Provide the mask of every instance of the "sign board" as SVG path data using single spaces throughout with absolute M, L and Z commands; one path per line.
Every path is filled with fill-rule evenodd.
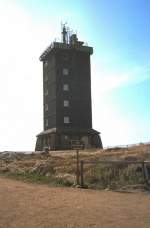
M 71 140 L 71 148 L 74 150 L 83 150 L 84 149 L 84 145 L 83 141 L 79 140 Z

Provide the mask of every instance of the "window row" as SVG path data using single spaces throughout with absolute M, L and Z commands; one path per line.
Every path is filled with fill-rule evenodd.
M 63 103 L 64 108 L 65 107 L 69 107 L 69 100 L 64 100 Z M 45 104 L 45 108 L 44 106 L 45 111 L 48 111 L 48 104 Z
M 69 91 L 69 85 L 67 84 L 63 84 L 63 91 Z M 44 94 L 46 97 L 48 94 L 48 89 L 45 89 Z
M 66 76 L 69 75 L 69 69 L 67 68 L 63 68 L 62 71 L 62 75 Z M 46 74 L 45 77 L 45 81 L 48 80 L 48 76 Z M 45 66 L 48 66 L 48 63 L 46 61 Z
M 64 124 L 69 124 L 70 123 L 70 119 L 69 116 L 64 116 Z M 46 119 L 45 122 L 45 126 L 48 127 L 48 119 Z

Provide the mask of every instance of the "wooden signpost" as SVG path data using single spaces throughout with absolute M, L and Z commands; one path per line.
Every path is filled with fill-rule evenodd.
M 83 150 L 84 148 L 84 143 L 80 140 L 72 140 L 71 142 L 71 146 L 72 150 L 76 150 L 76 162 L 77 160 L 76 167 L 76 185 L 80 185 L 80 176 L 79 161 L 79 150 Z

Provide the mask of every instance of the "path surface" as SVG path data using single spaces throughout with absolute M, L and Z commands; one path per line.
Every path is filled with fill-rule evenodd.
M 96 228 L 150 228 L 150 194 L 146 193 L 118 193 L 106 191 L 96 191 L 79 189 L 65 188 L 58 188 L 48 187 L 43 185 L 31 184 L 4 178 L 0 178 L 0 228 L 82 228 Z

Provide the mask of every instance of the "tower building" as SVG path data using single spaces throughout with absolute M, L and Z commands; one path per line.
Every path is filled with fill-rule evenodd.
M 85 45 L 84 42 L 79 41 L 76 34 L 71 35 L 64 24 L 62 27 L 62 42 L 54 42 L 44 51 L 40 57 L 40 59 L 43 63 L 43 125 L 44 130 L 39 134 L 37 135 L 36 150 L 43 150 L 44 147 L 48 147 L 53 150 L 71 149 L 71 140 L 81 140 L 86 148 L 97 147 L 102 147 L 101 139 L 98 131 L 92 129 L 92 119 L 91 96 L 91 79 L 90 56 L 93 52 L 93 48 Z

